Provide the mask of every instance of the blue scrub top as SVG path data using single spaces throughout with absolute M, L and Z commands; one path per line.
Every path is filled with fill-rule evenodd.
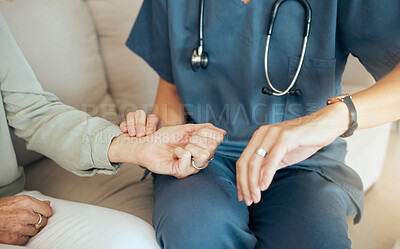
M 141 10 L 126 45 L 145 60 L 162 78 L 176 86 L 190 120 L 196 123 L 210 122 L 226 130 L 228 134 L 222 145 L 218 148 L 217 153 L 230 157 L 239 157 L 255 130 L 262 125 L 276 123 L 310 114 L 324 107 L 328 98 L 341 94 L 341 78 L 349 53 L 359 58 L 367 70 L 378 80 L 388 74 L 400 62 L 400 0 L 379 1 L 373 0 L 308 0 L 312 10 L 311 32 L 304 62 L 300 75 L 293 89 L 300 89 L 302 93 L 298 96 L 272 96 L 262 94 L 261 89 L 267 85 L 264 70 L 264 58 L 267 30 L 271 9 L 276 0 L 252 0 L 247 5 L 238 0 L 205 0 L 204 38 L 205 50 L 209 56 L 208 68 L 194 73 L 191 68 L 191 57 L 193 49 L 198 47 L 199 39 L 199 22 L 200 0 L 144 0 Z M 287 1 L 282 4 L 276 19 L 270 46 L 269 65 L 270 78 L 276 88 L 283 90 L 287 88 L 297 68 L 303 39 L 305 14 L 301 5 L 296 1 Z M 292 167 L 298 167 L 319 172 L 325 178 L 338 184 L 349 194 L 360 211 L 355 220 L 359 221 L 363 206 L 363 192 L 362 183 L 358 175 L 343 163 L 346 150 L 346 142 L 339 138 L 330 145 L 322 149 L 308 159 Z

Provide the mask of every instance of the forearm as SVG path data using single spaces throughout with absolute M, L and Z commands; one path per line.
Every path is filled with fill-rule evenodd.
M 400 119 L 400 65 L 384 78 L 369 88 L 352 95 L 352 100 L 356 108 L 357 114 L 358 129 L 365 129 L 373 127 Z M 334 128 L 338 133 L 340 135 L 347 130 L 350 121 L 349 112 L 344 102 L 339 102 L 325 107 L 309 117 L 307 119 L 313 119 L 320 124 Z
M 29 93 L 7 92 L 3 91 L 4 101 L 8 123 L 13 129 L 16 135 L 27 141 L 27 148 L 45 155 L 53 160 L 58 164 L 68 170 L 78 175 L 85 176 L 89 176 L 97 173 L 108 174 L 116 173 L 117 167 L 111 165 L 107 157 L 107 151 L 113 137 L 117 136 L 121 133 L 118 127 L 104 119 L 92 117 L 85 113 L 63 104 L 55 99 L 54 95 L 46 93 Z
M 353 101 L 357 111 L 357 120 L 359 125 L 359 129 L 364 129 L 395 121 L 400 119 L 400 64 L 393 71 L 384 78 L 369 88 L 352 95 Z
M 184 112 L 184 108 L 181 100 L 176 89 L 176 86 L 160 78 L 157 94 L 154 107 L 152 112 L 157 115 L 161 117 L 163 121 L 166 126 L 177 125 L 184 124 L 185 122 Z

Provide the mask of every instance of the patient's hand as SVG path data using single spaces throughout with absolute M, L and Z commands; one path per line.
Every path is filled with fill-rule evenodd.
M 199 171 L 192 166 L 192 157 L 196 166 L 200 168 L 206 167 L 213 156 L 217 147 L 220 145 L 226 133 L 225 131 L 216 127 L 211 124 L 189 124 L 185 125 L 173 126 L 164 127 L 152 134 L 148 136 L 140 138 L 134 138 L 130 137 L 126 134 L 121 135 L 112 141 L 109 152 L 109 158 L 111 162 L 125 162 L 140 165 L 158 174 L 172 175 L 178 178 L 183 178 L 196 173 Z
M 52 209 L 49 201 L 41 201 L 29 196 L 23 195 L 1 198 L 0 199 L 0 243 L 16 245 L 24 245 L 29 241 L 30 237 L 35 236 L 40 230 L 35 228 L 34 224 L 37 224 L 39 220 L 39 214 L 43 215 L 40 224 L 42 228 L 46 226 L 48 217 L 52 216 Z
M 157 115 L 151 113 L 148 117 L 143 110 L 138 110 L 134 112 L 129 112 L 126 117 L 126 121 L 124 121 L 120 124 L 120 128 L 122 132 L 127 133 L 131 137 L 143 137 L 152 134 L 164 126 L 162 119 Z

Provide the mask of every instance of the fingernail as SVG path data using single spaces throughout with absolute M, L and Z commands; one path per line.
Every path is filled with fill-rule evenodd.
M 154 129 L 153 131 L 153 128 L 148 128 L 146 132 L 146 134 L 150 134 L 153 133 Z
M 261 185 L 261 190 L 263 191 L 267 189 L 267 184 L 264 182 L 262 182 Z
M 238 195 L 238 200 L 239 202 L 243 201 L 243 195 L 239 190 Z
M 250 206 L 252 204 L 252 200 L 246 196 L 244 196 L 244 199 L 247 206 Z
M 130 128 L 128 132 L 130 136 L 135 136 L 136 133 L 134 128 Z
M 259 203 L 261 199 L 261 195 L 259 191 L 258 194 L 252 194 L 251 197 L 253 200 L 254 204 L 255 204 Z
M 127 131 L 127 126 L 125 124 L 122 128 L 123 131 Z
M 144 130 L 142 129 L 138 129 L 137 132 L 137 136 L 139 136 L 139 137 L 144 135 Z
M 256 194 L 252 194 L 252 200 L 255 204 L 259 202 L 259 200 Z

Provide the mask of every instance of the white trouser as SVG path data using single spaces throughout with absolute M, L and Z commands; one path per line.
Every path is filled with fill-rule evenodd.
M 48 220 L 48 224 L 35 236 L 31 238 L 27 245 L 28 248 L 43 249 L 87 249 L 123 249 L 127 248 L 132 249 L 159 249 L 155 237 L 154 229 L 146 222 L 141 219 L 129 214 L 115 210 L 48 197 L 36 191 L 25 191 L 18 194 L 29 195 L 40 200 L 50 200 L 53 210 L 53 214 Z M 0 249 L 7 248 L 15 248 L 7 245 L 0 245 Z M 22 247 L 15 247 L 16 249 Z

